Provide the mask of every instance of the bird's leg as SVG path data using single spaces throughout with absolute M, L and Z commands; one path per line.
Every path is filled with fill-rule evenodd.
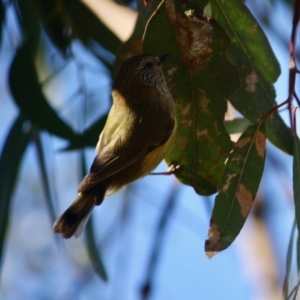
M 171 175 L 179 173 L 182 169 L 182 167 L 178 164 L 173 164 L 166 170 L 168 171 L 162 172 L 155 172 L 148 174 L 151 175 Z

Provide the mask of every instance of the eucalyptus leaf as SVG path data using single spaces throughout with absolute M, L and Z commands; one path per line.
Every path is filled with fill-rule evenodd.
M 41 129 L 47 130 L 51 133 L 70 141 L 76 141 L 79 137 L 73 130 L 58 114 L 50 105 L 43 93 L 41 84 L 39 82 L 34 62 L 37 44 L 35 40 L 28 40 L 17 51 L 10 68 L 9 73 L 9 83 L 12 95 L 15 102 L 24 115 L 34 124 Z
M 120 39 L 104 25 L 96 15 L 80 1 L 71 1 L 69 4 L 69 11 L 70 17 L 72 21 L 72 28 L 76 37 L 78 37 L 82 40 L 84 44 L 88 44 L 90 40 L 94 40 L 100 45 L 109 51 L 115 54 L 121 45 Z
M 170 53 L 170 58 L 165 64 L 165 74 L 176 105 L 178 124 L 177 134 L 172 150 L 168 153 L 166 160 L 169 165 L 178 164 L 182 167 L 182 171 L 176 175 L 181 182 L 193 186 L 199 194 L 208 195 L 215 193 L 224 167 L 224 163 L 232 147 L 230 138 L 224 126 L 224 116 L 227 109 L 227 103 L 226 98 L 238 88 L 239 83 L 236 71 L 226 57 L 226 51 L 229 46 L 229 40 L 217 23 L 200 20 L 194 17 L 188 17 L 184 14 L 174 10 L 181 4 L 173 5 L 171 0 L 166 5 L 162 2 L 150 19 L 145 32 L 142 51 L 159 55 Z M 190 44 L 186 43 L 190 34 L 194 32 L 201 37 Z
M 91 216 L 87 224 L 86 229 L 86 243 L 89 255 L 93 266 L 98 275 L 105 281 L 108 281 L 108 277 L 102 260 L 100 250 L 98 246 L 96 245 L 95 234 L 93 228 L 92 220 L 93 220 L 92 216 Z
M 220 25 L 230 39 L 231 44 L 227 51 L 227 55 L 231 62 L 236 66 L 239 73 L 241 84 L 240 88 L 228 98 L 234 107 L 253 123 L 258 122 L 262 116 L 272 109 L 276 104 L 275 98 L 276 96 L 273 84 L 277 79 L 280 74 L 280 67 L 271 47 L 263 31 L 251 13 L 245 5 L 243 1 L 237 0 L 226 1 L 218 0 L 210 0 L 212 16 Z M 293 154 L 293 138 L 291 130 L 286 125 L 276 110 L 266 122 L 266 131 L 268 139 L 276 146 L 289 154 Z
M 7 229 L 8 222 L 10 213 L 10 208 L 12 196 L 18 176 L 20 164 L 23 157 L 25 151 L 31 139 L 31 125 L 28 121 L 24 116 L 20 114 L 16 119 L 9 132 L 5 140 L 4 145 L 0 157 L 0 174 L 3 174 L 0 177 L 0 261 L 2 258 L 4 245 L 5 243 L 5 236 Z
M 32 128 L 32 140 L 35 144 L 36 148 L 38 164 L 40 169 L 41 175 L 41 180 L 43 185 L 44 191 L 48 206 L 46 207 L 50 210 L 49 211 L 51 217 L 52 223 L 55 221 L 56 217 L 55 210 L 54 206 L 57 199 L 54 198 L 56 198 L 53 184 L 49 175 L 50 171 L 49 168 L 49 164 L 47 164 L 47 157 L 45 152 L 45 148 L 42 141 L 41 137 L 41 133 L 38 129 L 34 128 Z
M 235 145 L 227 160 L 223 174 L 218 187 L 219 192 L 216 198 L 210 223 L 210 227 L 207 240 L 205 246 L 205 250 L 209 258 L 215 254 L 229 247 L 241 230 L 249 214 L 259 186 L 260 181 L 263 173 L 266 153 L 266 145 L 265 122 L 263 121 L 248 127 L 241 136 Z

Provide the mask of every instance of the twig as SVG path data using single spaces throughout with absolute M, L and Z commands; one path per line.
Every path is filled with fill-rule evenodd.
M 172 190 L 163 212 L 157 228 L 156 235 L 154 239 L 152 251 L 150 257 L 147 268 L 146 279 L 145 279 L 141 289 L 141 299 L 145 300 L 149 299 L 151 292 L 152 292 L 153 282 L 159 261 L 165 235 L 170 215 L 173 213 L 175 207 L 178 189 L 178 184 Z

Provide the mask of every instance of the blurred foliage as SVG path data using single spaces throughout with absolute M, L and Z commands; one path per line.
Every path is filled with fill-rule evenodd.
M 1 153 L 0 158 L 0 171 L 6 176 L 1 176 L 0 185 L 0 215 L 1 213 L 0 222 L 0 257 L 2 258 L 3 251 L 5 240 L 5 235 L 7 228 L 9 217 L 10 200 L 13 193 L 19 169 L 19 166 L 26 149 L 30 141 L 31 127 L 30 123 L 21 113 L 15 121 L 8 134 L 6 138 L 6 141 Z
M 294 174 L 295 204 L 299 196 L 299 139 L 293 137 L 292 131 L 284 122 L 276 110 L 268 113 L 276 104 L 273 84 L 280 74 L 279 64 L 262 29 L 244 3 L 239 0 L 222 1 L 218 0 L 204 0 L 151 2 L 150 8 L 145 8 L 141 1 L 138 6 L 139 15 L 134 32 L 129 40 L 123 44 L 81 1 L 39 0 L 19 0 L 0 5 L 0 25 L 5 21 L 5 11 L 14 6 L 22 33 L 22 41 L 18 46 L 10 66 L 8 77 L 12 96 L 20 112 L 5 141 L 0 158 L 0 172 L 7 175 L 0 178 L 0 213 L 0 254 L 2 254 L 9 215 L 10 199 L 14 189 L 20 163 L 26 148 L 31 141 L 36 142 L 43 181 L 50 207 L 53 200 L 43 156 L 43 149 L 38 138 L 41 131 L 46 131 L 67 141 L 67 150 L 81 149 L 95 145 L 106 120 L 106 115 L 100 116 L 90 125 L 79 130 L 54 107 L 46 95 L 36 61 L 45 40 L 42 36 L 46 33 L 54 48 L 63 56 L 66 64 L 75 59 L 71 44 L 79 42 L 104 65 L 109 76 L 113 77 L 113 69 L 126 59 L 142 51 L 157 55 L 171 53 L 171 59 L 165 64 L 165 74 L 177 107 L 178 121 L 178 130 L 174 146 L 166 158 L 168 164 L 180 164 L 182 171 L 175 175 L 182 183 L 192 186 L 198 194 L 209 195 L 218 192 L 212 216 L 206 250 L 211 255 L 228 247 L 240 232 L 251 209 L 264 170 L 266 137 L 278 148 L 294 157 Z M 94 239 L 94 233 L 90 222 L 88 228 L 87 243 L 96 270 L 103 279 L 108 278 Z M 228 100 L 244 118 L 224 122 Z M 243 133 L 236 143 L 231 142 L 230 133 Z M 107 56 L 107 52 L 117 57 L 115 67 Z M 298 227 L 300 220 L 299 208 L 297 203 L 296 212 Z M 48 60 L 46 51 L 43 59 Z M 53 70 L 53 77 L 58 76 Z

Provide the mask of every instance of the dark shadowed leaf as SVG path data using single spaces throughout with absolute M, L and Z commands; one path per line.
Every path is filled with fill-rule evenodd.
M 224 126 L 224 116 L 227 109 L 226 98 L 238 88 L 239 83 L 236 71 L 226 57 L 226 51 L 229 46 L 229 40 L 216 22 L 199 19 L 194 16 L 188 17 L 180 12 L 176 12 L 171 0 L 168 5 L 163 3 L 159 6 L 156 12 L 151 18 L 147 26 L 143 42 L 143 52 L 153 53 L 159 55 L 170 53 L 170 58 L 165 64 L 164 71 L 177 108 L 178 130 L 173 149 L 168 153 L 166 160 L 169 165 L 175 163 L 181 165 L 182 170 L 177 176 L 181 182 L 193 186 L 199 194 L 208 195 L 215 193 L 224 167 L 224 162 L 232 147 L 229 136 Z M 197 37 L 194 41 L 188 38 L 194 33 Z
M 17 16 L 23 32 L 26 38 L 35 39 L 36 42 L 39 41 L 35 38 L 40 34 L 40 27 L 37 10 L 34 1 L 30 0 L 18 0 L 13 2 L 14 5 L 17 6 L 16 13 L 17 11 Z
M 86 229 L 86 241 L 87 247 L 92 264 L 97 274 L 105 281 L 109 280 L 102 260 L 100 250 L 96 243 L 94 230 L 93 229 L 92 216 L 91 216 L 87 224 Z
M 4 241 L 9 217 L 9 213 L 11 201 L 11 197 L 14 190 L 15 184 L 18 176 L 20 163 L 27 146 L 30 141 L 31 131 L 31 126 L 29 122 L 20 114 L 15 121 L 8 134 L 3 147 L 0 157 L 0 174 L 2 174 L 0 177 L 0 261 L 3 253 Z
M 72 40 L 76 38 L 80 38 L 84 44 L 88 44 L 91 39 L 95 41 L 100 45 L 113 53 L 115 53 L 121 44 L 121 42 L 116 35 L 109 30 L 94 13 L 81 2 L 79 1 L 72 1 L 60 0 L 62 1 L 50 0 L 46 1 L 40 0 L 34 0 L 39 10 L 39 15 L 46 31 L 53 44 L 64 53 L 65 53 Z
M 101 257 L 101 253 L 99 247 L 98 247 L 96 242 L 92 219 L 93 219 L 92 215 L 91 214 L 90 218 L 87 223 L 86 228 L 86 244 L 90 259 L 93 266 L 98 275 L 105 281 L 107 281 L 108 277 Z M 83 177 L 87 174 L 86 161 L 83 152 L 81 152 L 81 155 L 82 177 Z
M 75 36 L 80 38 L 85 44 L 91 39 L 95 41 L 100 45 L 108 50 L 113 53 L 115 53 L 121 45 L 121 42 L 118 37 L 114 34 L 96 17 L 94 13 L 89 10 L 82 2 L 78 1 L 71 1 L 69 7 L 70 14 L 72 22 L 72 28 L 74 31 Z
M 48 0 L 47 1 L 41 0 L 35 0 L 36 6 L 38 10 L 40 18 L 44 27 L 44 28 L 52 42 L 58 49 L 65 53 L 70 44 L 72 36 L 71 37 L 72 29 L 72 22 L 69 14 L 67 9 L 68 5 L 68 1 L 64 1 Z
M 206 253 L 210 257 L 230 246 L 239 233 L 243 226 L 250 211 L 257 192 L 264 168 L 266 149 L 265 121 L 263 121 L 256 124 L 249 126 L 247 130 L 243 133 L 235 145 L 226 163 L 224 171 L 218 187 L 219 193 L 216 198 L 210 224 L 208 236 L 205 246 Z
M 237 68 L 239 72 L 241 81 L 241 86 L 229 99 L 236 109 L 240 112 L 253 123 L 257 122 L 261 117 L 276 105 L 275 98 L 276 96 L 273 84 L 277 79 L 280 74 L 280 68 L 278 62 L 264 33 L 259 25 L 243 2 L 239 0 L 230 1 L 210 0 L 211 6 L 212 16 L 222 27 L 231 40 L 231 45 L 227 52 L 228 57 Z M 266 130 L 267 136 L 273 144 L 282 150 L 290 154 L 293 154 L 293 139 L 291 131 L 285 124 L 277 111 L 266 121 Z
M 16 103 L 24 115 L 34 124 L 41 129 L 46 130 L 53 134 L 71 141 L 78 139 L 78 136 L 68 124 L 63 121 L 55 110 L 49 104 L 43 93 L 41 84 L 39 82 L 38 77 L 34 63 L 35 52 L 36 48 L 36 41 L 29 40 L 22 45 L 17 51 L 12 63 L 9 73 L 9 82 L 12 95 Z
M 51 176 L 49 179 L 49 175 L 50 171 L 49 168 L 49 164 L 47 164 L 47 158 L 45 153 L 43 144 L 41 138 L 41 133 L 38 129 L 34 128 L 32 130 L 32 140 L 35 144 L 36 147 L 38 164 L 40 169 L 41 174 L 41 178 L 43 186 L 46 199 L 48 204 L 48 208 L 50 213 L 51 219 L 54 222 L 56 218 L 55 210 L 54 207 L 54 203 L 56 203 L 56 199 L 53 183 L 52 185 Z

